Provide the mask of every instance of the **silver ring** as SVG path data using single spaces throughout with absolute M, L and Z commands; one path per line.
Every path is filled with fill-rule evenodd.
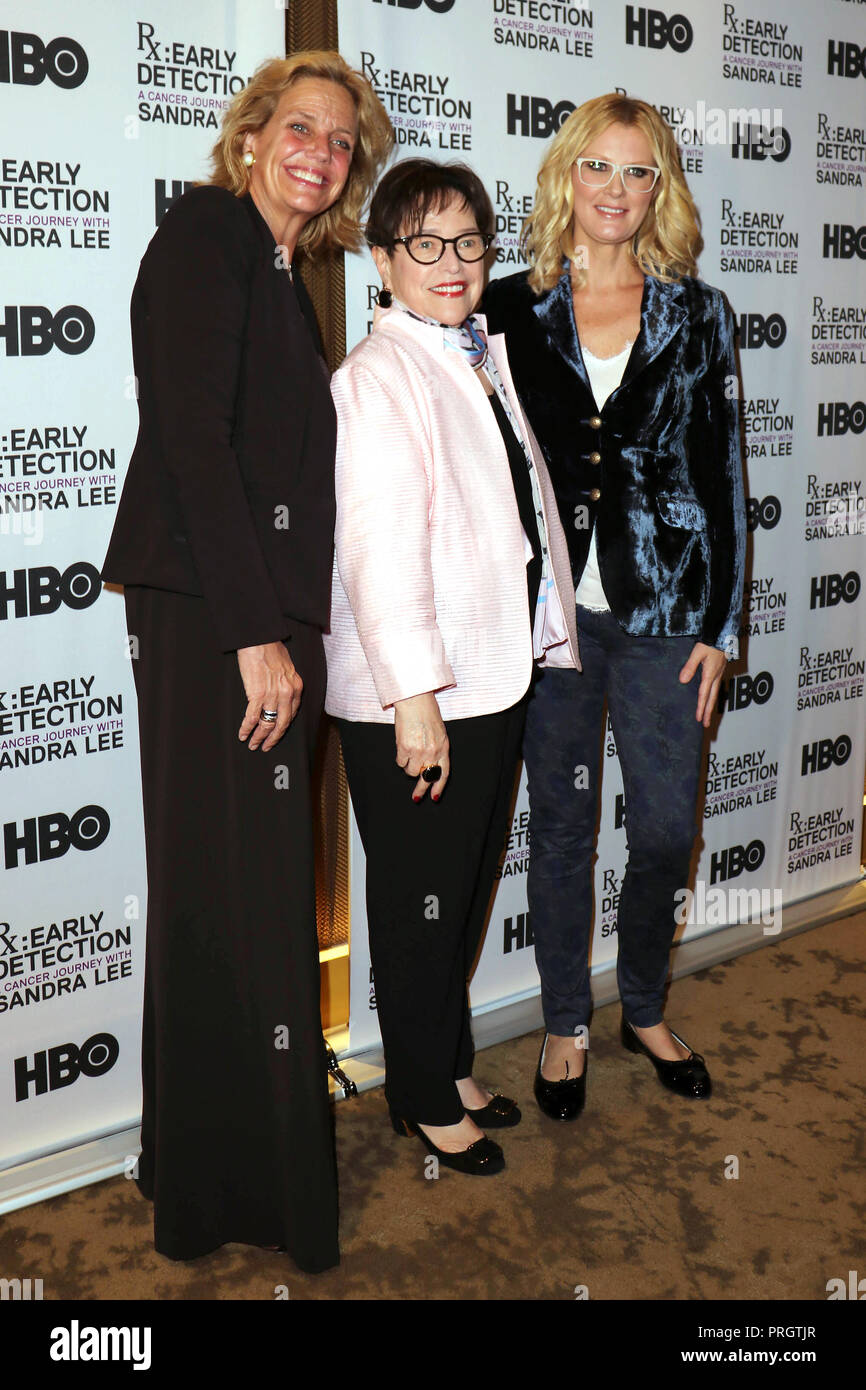
M 262 709 L 261 711 L 260 718 L 261 722 L 266 722 L 271 723 L 276 722 L 278 715 L 278 711 Z

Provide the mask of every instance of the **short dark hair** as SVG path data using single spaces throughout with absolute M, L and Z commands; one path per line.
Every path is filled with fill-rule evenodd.
M 496 228 L 492 204 L 481 180 L 467 165 L 459 163 L 441 164 L 425 158 L 414 158 L 398 162 L 381 179 L 372 200 L 365 232 L 366 241 L 371 246 L 379 246 L 390 250 L 404 227 L 411 233 L 421 229 L 428 212 L 441 210 L 455 196 L 473 212 L 479 231 L 492 234 Z

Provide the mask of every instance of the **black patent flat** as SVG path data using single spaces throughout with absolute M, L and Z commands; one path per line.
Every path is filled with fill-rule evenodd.
M 688 1058 L 676 1061 L 659 1058 L 641 1041 L 630 1024 L 623 1017 L 621 1021 L 621 1042 L 630 1053 L 645 1055 L 652 1063 L 661 1082 L 667 1089 L 690 1098 L 709 1098 L 712 1092 L 712 1082 L 701 1054 L 693 1053 L 686 1042 L 671 1030 L 672 1036 L 691 1053 Z
M 583 1073 L 578 1077 L 552 1082 L 545 1079 L 542 1075 L 541 1069 L 547 1038 L 545 1033 L 534 1080 L 534 1092 L 536 1100 L 542 1112 L 550 1118 L 560 1121 L 570 1121 L 576 1118 L 584 1108 L 586 1091 L 586 1079 L 588 1068 L 588 1051 L 586 1056 Z

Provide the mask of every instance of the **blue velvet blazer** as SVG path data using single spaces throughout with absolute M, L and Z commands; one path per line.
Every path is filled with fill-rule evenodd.
M 482 305 L 491 332 L 505 333 L 510 367 L 521 402 L 546 458 L 568 542 L 575 587 L 583 573 L 594 523 L 599 569 L 607 601 L 620 626 L 633 635 L 692 636 L 735 657 L 741 615 L 746 529 L 732 313 L 722 293 L 691 277 L 668 283 L 647 275 L 642 298 L 640 329 L 621 382 L 598 411 L 578 341 L 567 261 L 559 283 L 538 298 L 529 287 L 526 271 L 489 283 Z

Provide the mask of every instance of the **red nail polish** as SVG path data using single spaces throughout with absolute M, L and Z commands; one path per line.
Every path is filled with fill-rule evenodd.
M 430 794 L 432 795 L 432 800 L 437 803 L 440 798 L 439 795 Z
M 413 799 L 412 797 L 414 803 L 418 803 L 421 799 L 421 797 L 419 796 L 413 795 Z

